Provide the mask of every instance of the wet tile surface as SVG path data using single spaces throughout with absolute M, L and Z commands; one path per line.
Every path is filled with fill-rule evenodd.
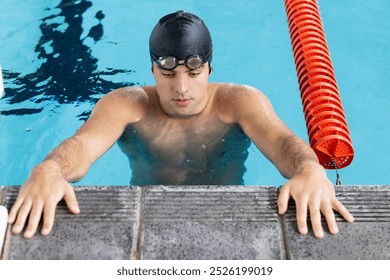
M 275 188 L 255 187 L 217 187 L 188 187 L 184 188 L 172 187 L 152 187 L 144 189 L 142 216 L 141 259 L 280 259 L 284 258 L 282 246 L 281 233 L 275 202 L 276 194 Z
M 177 259 L 181 260 L 190 259 L 282 259 L 281 241 L 279 238 L 279 227 L 277 223 L 263 222 L 252 222 L 248 223 L 232 222 L 221 222 L 216 222 L 153 222 L 146 222 L 143 234 L 143 240 L 141 256 L 142 259 Z
M 73 215 L 69 213 L 64 203 L 60 203 L 57 208 L 56 217 L 56 221 L 52 232 L 49 236 L 45 237 L 38 234 L 29 240 L 25 240 L 21 235 L 13 235 L 8 232 L 8 240 L 5 250 L 4 258 L 9 259 L 130 259 L 133 253 L 132 246 L 133 246 L 134 228 L 136 221 L 136 213 L 138 198 L 138 190 L 126 187 L 121 188 L 119 187 L 92 187 L 90 188 L 76 188 L 76 194 L 79 201 L 81 213 L 78 215 Z M 6 204 L 9 209 L 15 200 L 18 190 L 14 188 L 7 189 L 6 200 Z
M 336 217 L 340 231 L 338 235 L 330 235 L 323 220 L 326 231 L 324 239 L 316 239 L 311 232 L 305 236 L 297 233 L 294 203 L 291 201 L 288 213 L 283 217 L 277 216 L 277 189 L 273 187 L 179 186 L 123 187 L 75 187 L 81 210 L 81 215 L 71 215 L 63 202 L 59 204 L 56 214 L 56 222 L 52 232 L 47 238 L 38 234 L 30 240 L 25 240 L 19 235 L 12 235 L 9 228 L 2 259 L 390 259 L 390 186 L 343 186 L 336 189 L 338 199 L 346 206 L 355 217 L 355 222 L 351 224 L 344 221 L 340 215 Z M 0 188 L 0 202 L 10 209 L 15 199 L 19 189 L 15 187 Z
M 131 223 L 125 222 L 110 223 L 88 222 L 63 222 L 61 221 L 56 223 L 54 230 L 47 238 L 39 235 L 30 240 L 26 240 L 20 235 L 12 236 L 10 245 L 7 249 L 8 253 L 5 258 L 13 260 L 24 259 L 30 260 L 39 259 L 55 259 L 69 260 L 74 259 L 78 260 L 85 259 L 131 259 L 131 248 L 133 233 L 133 228 Z
M 285 225 L 287 245 L 287 257 L 293 259 L 390 259 L 390 186 L 355 186 L 357 187 L 338 187 L 336 192 L 338 198 L 351 213 L 356 220 L 351 224 L 344 221 L 339 214 L 336 219 L 339 227 L 339 232 L 336 236 L 328 233 L 325 221 L 323 219 L 323 226 L 326 231 L 324 239 L 316 239 L 311 231 L 306 235 L 301 235 L 297 233 L 294 206 L 285 217 Z
M 338 223 L 340 232 L 336 235 L 332 235 L 328 233 L 321 239 L 317 239 L 310 233 L 306 235 L 301 235 L 296 233 L 296 225 L 288 222 L 286 226 L 288 242 L 288 259 L 304 259 L 327 260 L 356 260 L 363 259 L 368 260 L 375 259 L 390 259 L 390 241 L 389 237 L 390 227 L 390 223 L 377 222 L 379 223 L 356 222 L 351 224 L 347 223 Z

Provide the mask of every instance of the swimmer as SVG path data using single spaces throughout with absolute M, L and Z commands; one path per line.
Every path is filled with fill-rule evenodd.
M 205 184 L 214 185 L 243 184 L 244 164 L 248 147 L 251 140 L 288 181 L 281 189 L 277 200 L 279 215 L 286 212 L 289 199 L 295 199 L 298 229 L 301 234 L 308 233 L 307 218 L 308 209 L 314 235 L 320 239 L 325 235 L 321 223 L 321 215 L 325 216 L 330 233 L 338 233 L 334 210 L 351 223 L 354 218 L 343 205 L 336 199 L 334 187 L 313 151 L 304 141 L 296 136 L 276 115 L 269 101 L 263 93 L 252 87 L 227 83 L 209 83 L 208 79 L 212 71 L 213 48 L 210 33 L 203 21 L 195 15 L 180 10 L 161 18 L 151 33 L 149 44 L 151 67 L 156 85 L 120 88 L 109 93 L 99 100 L 88 119 L 73 136 L 63 142 L 33 169 L 27 181 L 22 185 L 17 199 L 10 212 L 8 222 L 13 225 L 12 230 L 14 234 L 22 233 L 25 224 L 24 238 L 30 238 L 35 234 L 41 217 L 43 218 L 42 235 L 48 235 L 53 227 L 56 207 L 59 201 L 64 199 L 71 213 L 76 214 L 80 212 L 74 189 L 70 183 L 80 180 L 88 171 L 92 164 L 117 142 L 129 159 L 132 172 L 131 185 L 150 185 L 155 184 L 178 185 Z

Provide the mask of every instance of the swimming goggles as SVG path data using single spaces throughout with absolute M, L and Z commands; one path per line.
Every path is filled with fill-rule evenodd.
M 206 59 L 198 55 L 191 55 L 186 58 L 184 62 L 185 63 L 179 63 L 179 60 L 175 57 L 171 56 L 167 56 L 157 57 L 154 54 L 150 53 L 151 57 L 156 64 L 161 68 L 167 70 L 172 70 L 176 68 L 177 66 L 181 65 L 185 65 L 188 69 L 193 70 L 197 69 L 198 68 L 203 64 L 207 62 L 210 55 L 207 55 Z

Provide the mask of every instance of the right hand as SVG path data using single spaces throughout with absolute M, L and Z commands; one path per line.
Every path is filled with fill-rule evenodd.
M 10 212 L 8 220 L 8 224 L 14 224 L 12 230 L 13 234 L 20 234 L 27 222 L 27 218 L 29 215 L 27 228 L 24 233 L 24 238 L 30 238 L 35 234 L 43 212 L 43 225 L 41 234 L 47 236 L 52 229 L 54 223 L 56 206 L 64 198 L 69 209 L 74 215 L 80 212 L 77 199 L 73 188 L 63 177 L 59 169 L 47 163 L 43 162 L 34 169 L 29 179 L 22 185 L 18 196 Z

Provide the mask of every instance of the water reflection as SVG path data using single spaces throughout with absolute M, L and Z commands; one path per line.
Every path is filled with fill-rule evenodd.
M 40 29 L 42 34 L 35 48 L 38 58 L 43 61 L 41 65 L 34 73 L 22 74 L 4 70 L 4 79 L 6 83 L 14 84 L 14 88 L 7 88 L 4 99 L 10 104 L 18 104 L 24 101 L 29 100 L 37 104 L 50 99 L 59 103 L 89 102 L 94 103 L 100 96 L 118 87 L 133 85 L 135 83 L 119 83 L 110 81 L 104 78 L 121 73 L 128 73 L 132 70 L 109 69 L 102 71 L 98 71 L 98 59 L 92 56 L 90 47 L 84 43 L 87 38 L 91 38 L 96 43 L 102 38 L 104 31 L 102 22 L 105 16 L 103 11 L 98 11 L 95 16 L 99 23 L 90 29 L 87 36 L 82 38 L 83 31 L 82 24 L 83 19 L 82 15 L 92 6 L 92 2 L 85 0 L 63 0 L 53 11 L 60 12 L 41 19 Z M 44 108 L 24 109 L 18 109 L 2 110 L 1 115 L 22 115 L 39 113 Z M 89 112 L 84 112 L 78 118 L 85 119 L 89 116 Z

